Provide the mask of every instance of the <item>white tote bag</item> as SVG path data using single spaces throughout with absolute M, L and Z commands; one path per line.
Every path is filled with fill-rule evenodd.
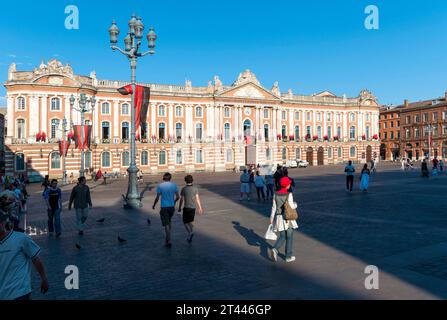
M 273 226 L 274 225 L 270 224 L 265 234 L 265 239 L 270 240 L 277 240 L 277 236 L 276 234 L 273 230 Z

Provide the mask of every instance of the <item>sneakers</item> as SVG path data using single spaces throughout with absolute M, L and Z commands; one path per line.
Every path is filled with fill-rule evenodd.
M 292 257 L 286 258 L 286 262 L 292 262 L 296 260 L 296 257 L 294 256 L 290 256 Z
M 278 252 L 277 250 L 273 248 L 271 251 L 271 257 L 272 261 L 277 262 L 277 258 Z

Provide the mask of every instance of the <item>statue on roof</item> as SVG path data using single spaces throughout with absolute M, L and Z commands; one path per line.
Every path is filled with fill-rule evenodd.
M 223 89 L 223 85 L 221 81 L 217 75 L 215 76 L 214 77 L 214 82 L 215 90 L 218 91 L 222 90 Z
M 277 95 L 275 96 L 279 96 L 281 95 L 279 87 L 279 85 L 278 81 L 275 81 L 271 90 L 273 94 Z
M 243 72 L 239 74 L 238 79 L 233 83 L 233 87 L 234 86 L 240 85 L 244 83 L 251 82 L 256 84 L 260 86 L 260 84 L 254 73 L 253 73 L 248 69 Z

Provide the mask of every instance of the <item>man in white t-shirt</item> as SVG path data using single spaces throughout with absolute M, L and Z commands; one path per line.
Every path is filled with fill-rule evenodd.
M 31 285 L 31 261 L 41 278 L 41 292 L 45 294 L 48 290 L 48 282 L 43 263 L 38 256 L 40 252 L 39 246 L 29 237 L 23 233 L 7 230 L 6 226 L 9 222 L 9 216 L 0 213 L 0 300 L 29 300 L 32 292 Z

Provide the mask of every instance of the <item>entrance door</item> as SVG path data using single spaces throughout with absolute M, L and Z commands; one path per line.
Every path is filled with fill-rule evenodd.
M 322 166 L 320 165 L 324 165 L 324 149 L 323 147 L 319 147 L 318 149 L 317 156 L 317 165 Z
M 372 158 L 372 148 L 371 146 L 367 146 L 366 153 L 366 160 L 368 163 L 371 162 Z
M 306 156 L 306 161 L 310 164 L 308 165 L 313 166 L 313 151 L 312 147 L 310 147 L 307 149 Z

